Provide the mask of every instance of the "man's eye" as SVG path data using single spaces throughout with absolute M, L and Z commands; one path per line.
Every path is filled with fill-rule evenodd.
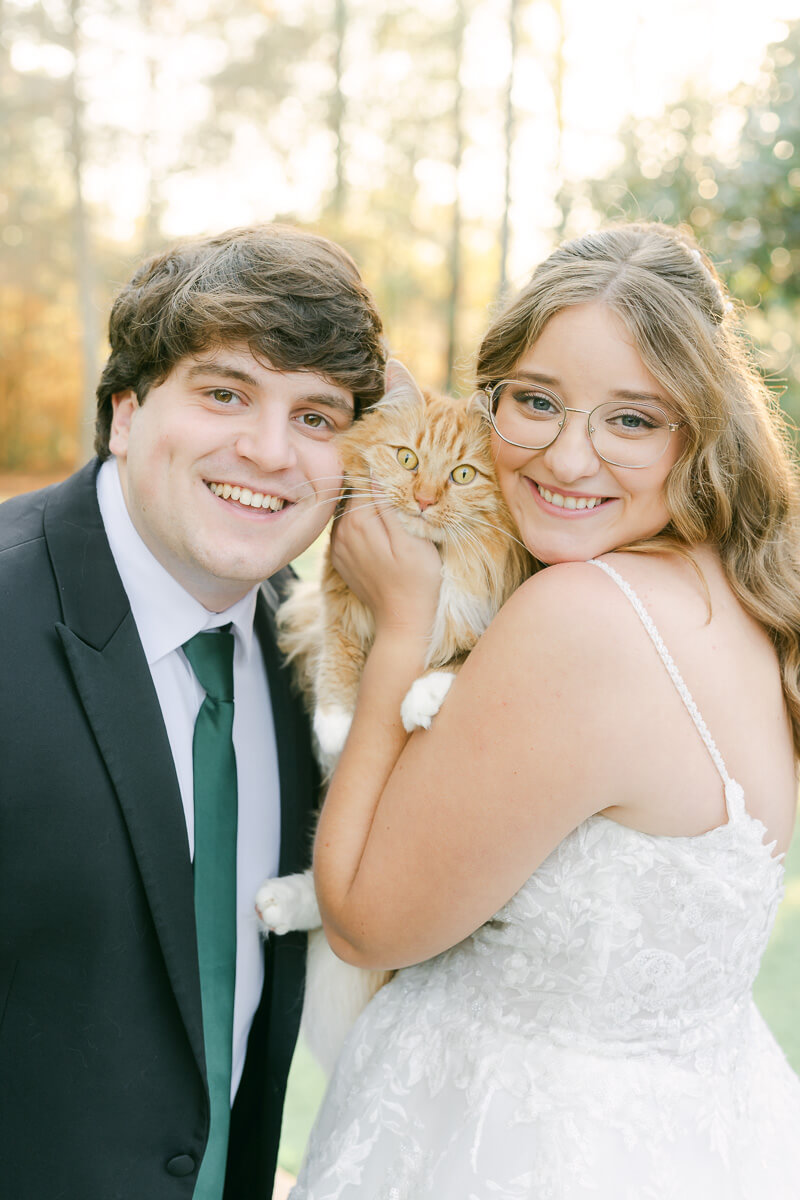
M 310 412 L 302 415 L 300 420 L 308 427 L 315 429 L 331 429 L 332 425 L 325 417 L 318 413 Z
M 216 388 L 211 391 L 211 396 L 217 401 L 223 404 L 229 404 L 238 398 L 236 393 L 228 389 L 222 388 Z

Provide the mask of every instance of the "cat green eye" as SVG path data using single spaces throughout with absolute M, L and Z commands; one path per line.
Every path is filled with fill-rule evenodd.
M 474 478 L 476 474 L 476 469 L 472 466 L 467 464 L 463 464 L 458 466 L 451 472 L 450 477 L 456 484 L 465 484 L 471 482 Z
M 419 461 L 417 455 L 409 448 L 402 447 L 397 450 L 397 458 L 401 465 L 407 470 L 412 471 L 416 469 Z

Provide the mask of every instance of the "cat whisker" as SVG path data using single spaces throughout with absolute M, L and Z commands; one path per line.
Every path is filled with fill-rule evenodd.
M 506 529 L 491 522 L 476 517 L 472 514 L 468 514 L 463 519 L 472 523 L 484 526 L 502 534 L 514 541 L 523 549 L 530 553 L 527 546 L 518 538 Z
M 378 503 L 374 498 L 371 502 L 367 501 L 363 503 L 353 505 L 350 511 L 355 512 L 368 508 L 376 509 L 378 507 Z M 334 515 L 334 521 L 338 521 L 343 514 L 341 512 Z

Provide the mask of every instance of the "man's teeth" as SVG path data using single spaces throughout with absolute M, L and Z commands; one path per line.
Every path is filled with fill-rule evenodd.
M 564 495 L 558 492 L 554 493 L 536 483 L 539 494 L 548 502 L 558 507 L 563 507 L 567 509 L 590 509 L 602 503 L 603 497 L 577 497 Z
M 273 511 L 279 511 L 285 506 L 286 502 L 283 498 L 268 495 L 235 485 L 212 482 L 207 485 L 214 494 L 224 499 L 231 499 L 246 507 L 269 509 Z

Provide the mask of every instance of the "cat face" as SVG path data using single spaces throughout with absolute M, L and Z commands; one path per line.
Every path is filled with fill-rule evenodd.
M 470 410 L 466 402 L 442 396 L 405 396 L 383 402 L 361 419 L 337 441 L 353 502 L 372 503 L 370 484 L 379 486 L 409 532 L 437 543 L 469 540 L 469 526 L 497 520 L 502 504 L 495 479 L 489 425 L 479 412 Z

